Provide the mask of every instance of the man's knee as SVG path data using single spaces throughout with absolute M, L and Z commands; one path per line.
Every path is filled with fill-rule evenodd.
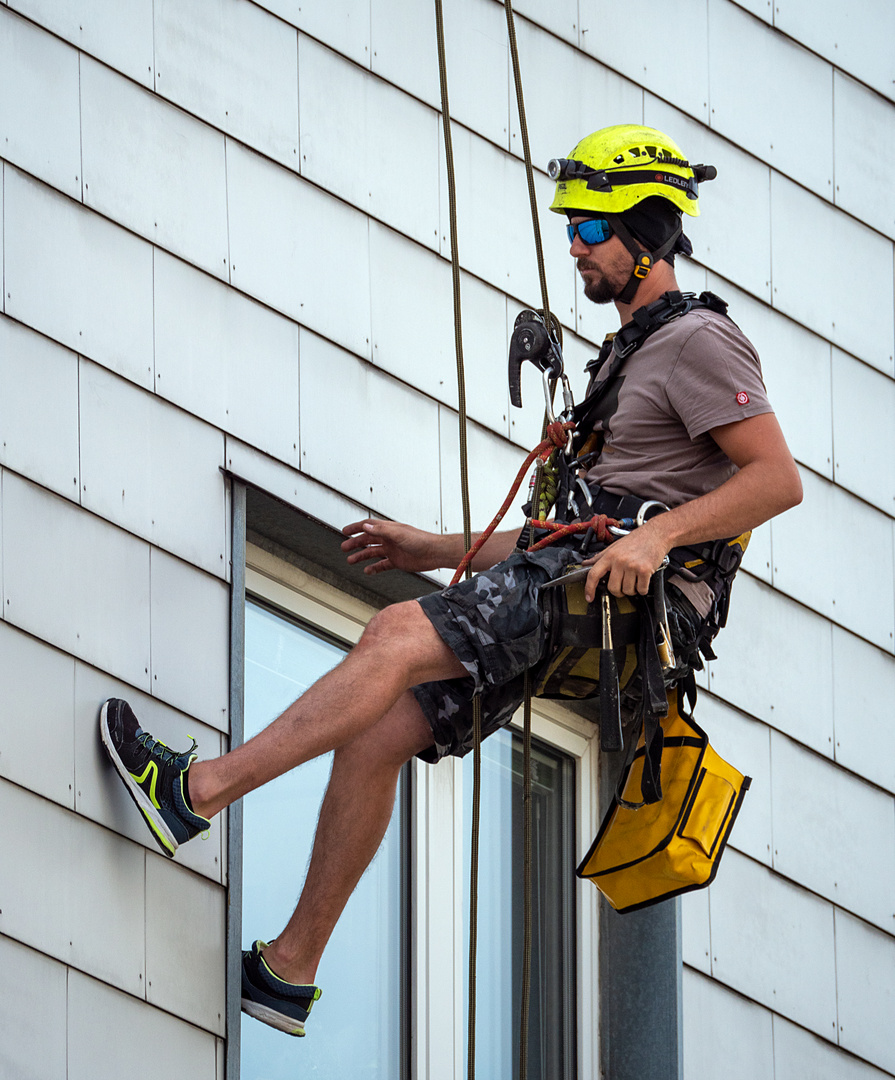
M 466 674 L 465 669 L 437 631 L 418 602 L 410 601 L 391 605 L 376 614 L 367 626 L 356 648 L 381 658 L 381 662 L 407 675 L 407 687 L 423 681 L 460 677 Z
M 399 646 L 404 639 L 411 641 L 417 635 L 422 624 L 431 625 L 417 602 L 413 600 L 390 605 L 378 612 L 368 623 L 358 644 L 367 647 L 390 647 Z

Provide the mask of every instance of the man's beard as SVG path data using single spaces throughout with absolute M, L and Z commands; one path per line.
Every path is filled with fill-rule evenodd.
M 613 302 L 623 289 L 615 285 L 597 268 L 580 260 L 578 264 L 579 271 L 583 269 L 595 271 L 599 276 L 590 280 L 583 278 L 585 296 L 591 301 L 601 305 Z

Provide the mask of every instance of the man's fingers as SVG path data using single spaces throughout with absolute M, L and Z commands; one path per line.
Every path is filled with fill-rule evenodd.
M 351 536 L 362 535 L 370 535 L 379 531 L 381 527 L 390 524 L 382 519 L 367 518 L 360 521 L 344 526 L 340 531 L 345 535 Z
M 592 603 L 595 598 L 598 585 L 600 581 L 608 572 L 608 568 L 603 564 L 595 564 L 588 575 L 585 586 L 585 597 L 588 603 Z
M 346 560 L 349 564 L 353 564 L 374 559 L 382 559 L 384 556 L 384 548 L 380 545 L 368 545 L 357 550 L 348 555 Z
M 393 564 L 387 557 L 377 562 L 367 566 L 363 569 L 365 574 L 374 574 L 393 569 Z

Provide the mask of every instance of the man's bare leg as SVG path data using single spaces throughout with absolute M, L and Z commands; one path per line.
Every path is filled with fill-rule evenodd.
M 287 926 L 264 952 L 265 960 L 278 977 L 297 984 L 313 984 L 321 955 L 352 892 L 378 849 L 390 821 L 398 778 L 403 763 L 432 743 L 432 732 L 412 694 L 407 692 L 377 724 L 336 751 L 330 780 L 320 812 L 310 865 L 298 904 Z
M 409 688 L 421 682 L 459 677 L 468 674 L 415 601 L 387 607 L 372 619 L 360 641 L 337 667 L 325 675 L 269 726 L 245 744 L 220 758 L 193 763 L 189 773 L 189 794 L 196 813 L 208 819 L 241 796 L 310 759 L 348 744 L 381 720 Z

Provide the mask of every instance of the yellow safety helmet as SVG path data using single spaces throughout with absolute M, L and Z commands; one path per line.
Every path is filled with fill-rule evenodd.
M 548 165 L 548 173 L 556 182 L 555 196 L 550 209 L 558 213 L 573 211 L 600 214 L 621 214 L 654 195 L 672 202 L 679 210 L 692 216 L 698 216 L 698 183 L 716 177 L 715 167 L 700 165 L 691 166 L 676 143 L 663 133 L 644 126 L 626 124 L 608 127 L 588 135 L 577 144 L 567 159 L 552 159 Z

